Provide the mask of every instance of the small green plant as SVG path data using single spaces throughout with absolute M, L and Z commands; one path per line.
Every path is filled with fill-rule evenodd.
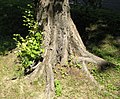
M 59 80 L 55 80 L 54 84 L 55 82 L 55 90 L 56 96 L 61 96 L 62 92 L 62 89 L 61 84 Z
M 112 84 L 107 84 L 107 89 L 110 90 L 118 90 L 118 88 Z
M 82 68 L 82 66 L 80 62 L 76 62 L 75 60 L 75 62 L 73 61 L 75 57 L 74 57 L 72 54 L 69 58 L 67 65 L 71 67 L 72 65 L 72 67 L 76 67 L 80 69 Z
M 24 70 L 34 63 L 42 58 L 42 54 L 44 51 L 44 49 L 42 47 L 43 43 L 42 45 L 43 37 L 43 32 L 39 31 L 38 26 L 38 22 L 36 22 L 34 18 L 34 14 L 33 11 L 31 11 L 32 6 L 30 5 L 27 6 L 31 9 L 26 9 L 23 17 L 25 19 L 23 20 L 24 24 L 23 25 L 28 27 L 29 34 L 24 38 L 20 36 L 22 35 L 18 34 L 14 34 L 15 38 L 13 39 L 17 42 L 17 46 L 19 50 L 18 49 L 18 53 L 17 53 L 20 60 L 24 69 Z M 31 67 L 30 69 L 32 69 Z
M 75 67 L 79 68 L 80 70 L 82 67 L 83 66 L 79 63 L 75 63 Z

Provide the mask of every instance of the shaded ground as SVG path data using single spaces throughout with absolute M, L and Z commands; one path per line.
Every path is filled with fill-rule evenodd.
M 112 11 L 104 9 L 95 9 L 84 7 L 79 8 L 76 7 L 71 10 L 72 14 L 72 17 L 81 36 L 85 44 L 88 49 L 89 50 L 93 53 L 108 60 L 109 61 L 113 61 L 118 63 L 116 64 L 120 64 L 120 57 L 119 53 L 120 53 L 120 20 L 120 13 L 116 13 Z

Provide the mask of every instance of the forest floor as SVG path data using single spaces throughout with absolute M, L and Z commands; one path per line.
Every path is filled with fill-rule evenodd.
M 55 79 L 59 81 L 59 87 L 57 87 L 61 89 L 56 90 L 57 92 L 56 97 L 53 99 L 119 99 L 120 97 L 120 75 L 120 70 L 118 70 L 114 68 L 107 70 L 103 72 L 98 72 L 94 69 L 92 73 L 100 85 L 102 89 L 100 89 L 92 82 L 91 81 L 82 70 L 82 69 L 72 66 L 71 67 L 65 66 L 62 67 L 58 65 L 55 69 L 54 71 L 55 75 Z M 19 79 L 12 80 L 13 77 L 16 72 L 15 70 L 16 62 L 16 55 L 12 52 L 5 56 L 0 56 L 0 99 L 41 99 L 41 95 L 44 91 L 45 87 L 44 79 L 37 79 L 33 82 L 27 82 L 24 80 L 24 76 Z
M 56 82 L 57 80 L 59 85 L 60 86 L 56 87 L 56 95 L 55 99 L 120 99 L 120 27 L 119 29 L 120 23 L 120 18 L 119 16 L 112 13 L 112 12 L 100 10 L 99 13 L 97 9 L 95 14 L 93 11 L 89 12 L 86 17 L 84 13 L 80 13 L 80 14 L 84 14 L 84 18 L 80 16 L 81 20 L 86 20 L 87 22 L 86 28 L 86 32 L 89 33 L 87 42 L 85 42 L 89 51 L 117 65 L 116 66 L 116 67 L 107 68 L 107 69 L 103 71 L 99 71 L 95 68 L 93 64 L 89 64 L 88 67 L 89 68 L 91 73 L 95 78 L 100 85 L 102 89 L 101 90 L 94 84 L 91 81 L 86 75 L 82 69 L 81 68 L 79 63 L 75 67 L 73 64 L 69 66 L 59 66 L 58 64 L 54 70 Z M 41 99 L 41 95 L 44 91 L 45 87 L 44 78 L 42 79 L 37 79 L 33 82 L 28 81 L 30 82 L 24 80 L 24 76 L 19 79 L 12 79 L 16 74 L 17 71 L 16 68 L 19 64 L 17 62 L 16 49 L 12 34 L 17 33 L 15 34 L 20 33 L 24 36 L 26 35 L 27 30 L 26 28 L 22 26 L 22 14 L 23 10 L 19 8 L 21 7 L 25 7 L 29 0 L 24 0 L 24 2 L 21 0 L 5 0 L 0 1 L 0 22 L 1 20 L 0 27 L 0 99 Z M 101 23 L 97 21 L 99 16 L 102 21 Z M 91 20 L 92 18 L 92 21 L 88 21 Z

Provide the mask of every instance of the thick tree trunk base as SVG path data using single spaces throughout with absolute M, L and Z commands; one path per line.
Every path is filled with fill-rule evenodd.
M 72 61 L 77 62 L 82 64 L 83 69 L 86 74 L 91 80 L 91 81 L 97 85 L 98 85 L 96 81 L 87 68 L 87 63 L 91 62 L 92 63 L 97 64 L 99 68 L 109 64 L 108 62 L 107 62 L 103 59 L 92 54 L 87 51 L 77 30 L 71 18 L 70 13 L 69 4 L 68 0 L 39 0 L 39 4 L 38 8 L 37 19 L 38 20 L 40 25 L 43 27 L 44 35 L 44 44 L 45 52 L 43 56 L 44 58 L 42 63 L 41 64 L 39 63 L 37 67 L 33 72 L 30 77 L 32 81 L 35 77 L 40 77 L 44 72 L 46 76 L 46 89 L 45 93 L 46 99 L 51 99 L 53 96 L 55 92 L 54 89 L 54 75 L 53 70 L 57 64 L 60 64 L 61 66 L 66 65 L 68 64 L 66 64 L 71 58 L 72 55 L 73 59 Z

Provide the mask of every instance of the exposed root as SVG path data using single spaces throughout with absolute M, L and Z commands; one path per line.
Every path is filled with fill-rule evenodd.
M 36 78 L 40 78 L 43 74 L 43 73 L 47 73 L 45 74 L 46 76 L 46 88 L 44 94 L 45 95 L 42 95 L 44 99 L 51 99 L 52 96 L 53 98 L 55 93 L 54 92 L 54 75 L 52 67 L 50 64 L 46 64 L 46 65 L 42 63 L 38 63 L 37 66 L 37 68 L 29 75 L 25 77 L 25 79 L 30 80 L 32 83 Z
M 78 58 L 73 61 L 77 60 L 76 61 L 79 63 L 79 62 L 83 62 L 84 61 L 93 63 L 97 64 L 98 63 L 91 58 L 87 57 L 78 57 Z
M 37 67 L 29 77 L 32 81 L 33 80 L 37 77 L 39 77 L 44 73 L 46 73 L 46 87 L 44 95 L 44 99 L 51 99 L 52 96 L 53 98 L 55 93 L 54 88 L 54 75 L 53 71 L 54 65 L 55 64 L 57 60 L 56 59 L 55 63 L 53 63 L 54 61 L 52 59 L 52 55 L 56 55 L 55 57 L 60 54 L 57 53 L 55 54 L 56 53 L 52 54 L 53 51 L 54 53 L 56 49 L 50 50 L 48 48 L 48 50 L 43 61 L 43 63 L 39 63 L 38 62 Z M 73 61 L 75 62 L 79 62 L 77 63 L 81 62 L 82 64 L 82 68 L 87 77 L 92 81 L 90 82 L 93 82 L 98 88 L 99 89 L 101 90 L 101 87 L 95 79 L 92 74 L 91 75 L 88 69 L 86 64 L 89 62 L 99 65 L 106 63 L 107 64 L 108 62 L 103 59 L 96 56 L 88 52 L 84 49 L 85 50 L 81 49 L 85 56 L 82 56 L 82 55 L 79 57 L 76 56 Z M 70 54 L 69 49 L 67 53 L 69 52 Z M 77 52 L 79 50 L 78 48 Z M 72 50 L 71 52 L 73 52 Z
M 34 80 L 36 77 L 40 77 L 43 73 L 46 73 L 46 87 L 44 95 L 44 99 L 53 99 L 50 97 L 54 97 L 55 93 L 54 88 L 54 78 L 53 67 L 55 67 L 51 65 L 50 61 L 46 60 L 46 62 L 44 59 L 43 63 L 36 64 L 38 65 L 37 67 L 30 76 L 29 75 L 30 80 Z M 90 62 L 96 64 L 97 64 L 97 60 L 96 62 L 93 58 L 88 57 L 84 57 L 80 56 L 82 57 L 74 58 L 74 62 L 81 62 L 82 64 L 82 69 L 86 75 L 91 81 L 92 82 L 96 85 L 94 86 L 97 86 L 99 90 L 101 90 L 101 86 L 100 85 L 95 79 L 92 74 L 91 75 L 87 67 L 87 63 Z
M 40 78 L 42 75 L 44 71 L 45 67 L 44 64 L 43 66 L 41 62 L 40 62 L 34 67 L 37 67 L 31 74 L 25 77 L 25 79 L 30 79 L 28 80 L 33 81 L 37 78 Z
M 45 68 L 46 72 L 46 88 L 45 93 L 46 99 L 51 99 L 52 96 L 53 98 L 54 92 L 54 75 L 53 70 L 51 65 L 49 64 L 50 65 L 46 65 L 46 70 Z
M 86 74 L 88 78 L 90 78 L 91 81 L 97 86 L 98 86 L 98 84 L 94 77 L 93 78 L 92 73 L 91 75 L 86 65 L 85 61 L 83 61 L 82 64 L 82 68 L 83 70 Z

